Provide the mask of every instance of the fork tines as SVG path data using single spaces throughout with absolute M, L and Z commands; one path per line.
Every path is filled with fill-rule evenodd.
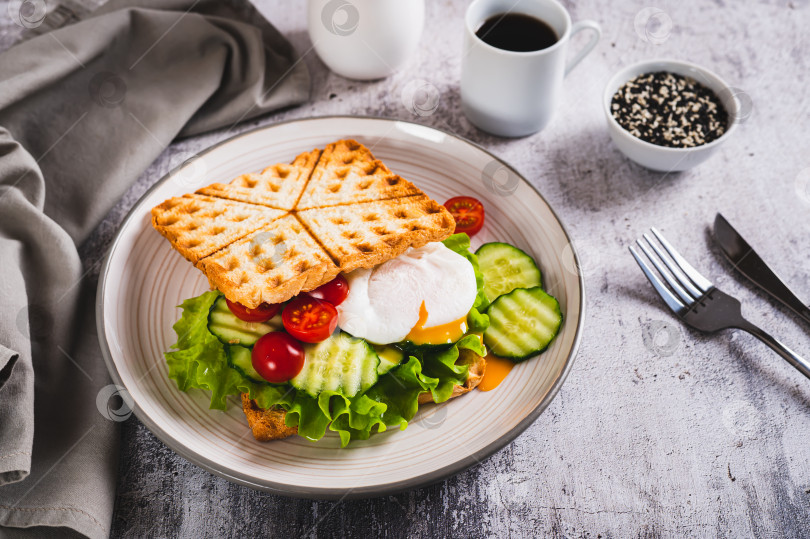
M 712 283 L 702 275 L 678 253 L 655 227 L 650 229 L 658 242 L 654 241 L 650 235 L 646 233 L 640 238 L 636 242 L 657 271 L 663 278 L 663 282 L 656 273 L 633 246 L 628 247 L 635 259 L 650 282 L 673 312 L 680 314 L 693 304 L 713 287 Z

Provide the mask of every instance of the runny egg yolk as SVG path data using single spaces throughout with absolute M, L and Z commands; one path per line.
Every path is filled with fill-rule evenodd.
M 467 330 L 467 319 L 466 315 L 460 319 L 444 324 L 427 328 L 423 327 L 428 318 L 428 314 L 424 300 L 420 307 L 419 319 L 416 324 L 407 335 L 406 339 L 418 345 L 433 344 L 446 344 L 453 343 L 463 337 Z

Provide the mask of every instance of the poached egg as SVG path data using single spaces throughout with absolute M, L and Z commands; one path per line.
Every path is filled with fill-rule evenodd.
M 467 331 L 466 318 L 475 301 L 477 288 L 473 267 L 468 260 L 439 242 L 433 242 L 418 248 L 410 248 L 401 255 L 374 268 L 355 270 L 345 275 L 349 285 L 349 295 L 338 307 L 338 326 L 352 335 L 380 345 L 408 340 L 418 344 L 440 344 L 456 342 Z

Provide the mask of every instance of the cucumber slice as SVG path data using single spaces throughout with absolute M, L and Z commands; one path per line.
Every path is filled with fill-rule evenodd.
M 498 242 L 483 244 L 476 253 L 484 281 L 483 289 L 489 305 L 500 296 L 508 293 L 517 288 L 530 288 L 543 285 L 541 273 L 533 258 L 521 250 L 509 244 Z
M 249 347 L 253 346 L 260 337 L 272 331 L 280 330 L 283 326 L 280 314 L 267 322 L 255 323 L 242 321 L 233 314 L 228 307 L 224 296 L 220 296 L 213 304 L 208 314 L 208 330 L 220 340 L 225 345 L 233 344 Z
M 343 331 L 331 336 L 323 342 L 305 346 L 306 358 L 301 372 L 289 382 L 292 386 L 305 392 L 314 398 L 324 391 L 336 391 L 347 397 L 351 397 L 371 387 L 378 379 L 377 369 L 381 359 L 367 341 L 353 337 Z
M 519 288 L 497 298 L 487 310 L 490 320 L 490 325 L 484 333 L 484 343 L 492 353 L 498 356 L 511 359 L 517 363 L 535 356 L 547 348 L 558 332 L 562 322 L 562 316 L 558 301 L 539 287 L 529 288 Z
M 384 345 L 374 345 L 375 351 L 380 358 L 380 362 L 377 371 L 378 376 L 381 376 L 400 364 L 404 358 L 404 353 L 396 347 Z
M 259 383 L 268 383 L 254 368 L 252 364 L 252 349 L 243 346 L 226 344 L 225 347 L 228 365 L 252 381 Z

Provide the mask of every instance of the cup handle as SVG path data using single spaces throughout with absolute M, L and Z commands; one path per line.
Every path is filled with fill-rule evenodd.
M 596 46 L 601 36 L 601 27 L 597 22 L 590 20 L 585 20 L 577 22 L 573 25 L 569 39 L 581 31 L 585 30 L 589 30 L 594 33 L 591 38 L 581 50 L 570 60 L 568 62 L 565 69 L 565 75 L 567 76 L 570 71 Z

